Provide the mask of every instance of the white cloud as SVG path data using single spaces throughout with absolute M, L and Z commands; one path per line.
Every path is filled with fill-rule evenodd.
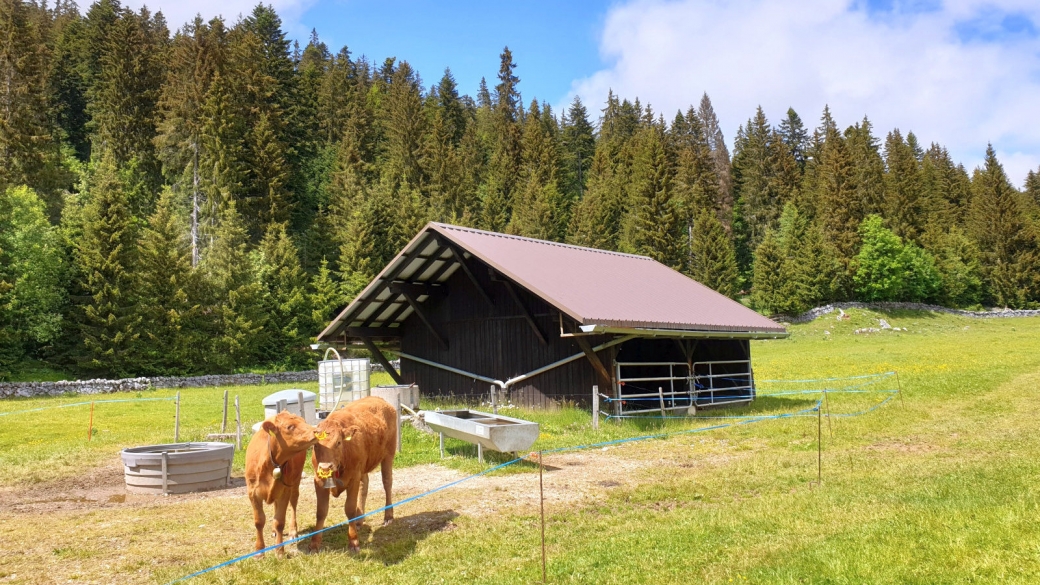
M 218 16 L 222 16 L 229 27 L 237 22 L 240 16 L 247 16 L 258 4 L 260 0 L 224 0 L 219 2 L 198 0 L 126 0 L 121 4 L 135 11 L 146 5 L 151 12 L 162 12 L 172 33 L 199 14 L 206 20 Z M 316 0 L 263 0 L 263 5 L 271 5 L 283 20 L 283 29 L 295 36 L 305 39 L 310 30 L 303 30 L 299 20 L 304 11 L 313 4 Z
M 982 161 L 987 142 L 992 142 L 1014 183 L 1021 185 L 1027 171 L 1040 165 L 1040 124 L 1036 123 L 1036 105 L 1040 103 L 1040 41 L 1034 33 L 1004 35 L 1001 40 L 962 40 L 966 22 L 990 35 L 1007 14 L 1040 25 L 1040 6 L 1034 0 L 954 0 L 934 10 L 875 13 L 854 9 L 842 0 L 806 0 L 796 3 L 761 0 L 683 0 L 672 2 L 637 0 L 610 9 L 600 40 L 601 55 L 610 66 L 572 84 L 571 95 L 579 94 L 592 110 L 600 108 L 609 88 L 624 98 L 639 98 L 669 119 L 708 92 L 730 143 L 737 129 L 761 105 L 772 122 L 778 123 L 790 105 L 810 128 L 816 126 L 825 103 L 842 127 L 869 116 L 880 139 L 893 128 L 914 132 L 923 143 L 939 142 L 970 169 Z

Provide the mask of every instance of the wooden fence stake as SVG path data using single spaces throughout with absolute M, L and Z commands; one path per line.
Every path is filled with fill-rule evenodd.
M 547 583 L 546 574 L 546 556 L 545 533 L 544 497 L 543 476 L 544 467 L 543 452 L 540 450 L 538 456 L 539 460 L 539 479 L 540 501 L 541 525 L 542 564 L 542 571 L 543 583 Z
M 663 388 L 659 386 L 658 390 L 659 392 L 659 396 L 660 410 L 662 419 L 664 419 L 666 415 L 665 412 L 665 405 L 663 393 Z
M 179 442 L 179 430 L 180 408 L 180 392 L 178 391 L 176 398 L 175 420 L 174 443 Z
M 497 398 L 497 385 L 490 385 L 490 398 L 493 411 L 493 414 L 498 415 Z
M 240 406 L 239 397 L 237 394 L 235 398 L 236 421 L 236 425 L 237 429 L 236 434 L 236 450 L 242 450 L 241 436 L 242 438 L 242 428 L 240 410 Z
M 598 385 L 592 385 L 592 427 L 594 431 L 598 431 L 599 427 L 599 409 L 600 411 Z
M 228 390 L 225 390 L 223 394 L 223 412 L 222 417 L 221 434 L 226 433 L 227 420 L 228 416 Z

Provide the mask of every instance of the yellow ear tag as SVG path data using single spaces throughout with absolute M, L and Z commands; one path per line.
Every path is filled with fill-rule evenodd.
M 273 437 L 275 436 L 275 432 L 272 430 L 270 430 L 268 431 L 271 437 Z
M 325 431 L 321 431 L 317 433 L 316 432 L 315 437 L 319 440 L 324 440 L 327 438 L 327 434 Z
M 352 440 L 352 436 L 348 437 L 344 440 L 348 441 Z

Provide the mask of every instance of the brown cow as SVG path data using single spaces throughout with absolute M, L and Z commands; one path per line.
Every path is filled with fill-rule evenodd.
M 325 432 L 325 437 L 315 445 L 312 460 L 317 501 L 317 518 L 316 531 L 323 529 L 329 506 L 329 491 L 335 497 L 346 491 L 344 510 L 348 520 L 363 515 L 367 496 L 369 472 L 380 466 L 387 507 L 392 504 L 392 470 L 397 444 L 397 413 L 392 405 L 377 397 L 366 397 L 331 413 L 318 426 L 319 434 Z M 350 547 L 353 552 L 359 551 L 358 521 L 350 524 L 348 530 Z M 322 534 L 312 536 L 311 548 L 314 552 L 321 547 Z M 384 513 L 384 527 L 393 521 L 393 509 L 388 507 Z
M 292 521 L 290 538 L 295 537 L 297 530 L 296 511 L 299 494 L 299 487 L 308 449 L 317 442 L 316 429 L 299 416 L 284 411 L 264 421 L 249 443 L 246 455 L 245 475 L 249 500 L 252 504 L 256 534 L 255 551 L 265 548 L 263 530 L 266 519 L 263 504 L 275 504 L 274 536 L 277 544 L 282 543 L 287 507 L 292 506 Z M 284 556 L 284 548 L 278 548 L 278 556 Z

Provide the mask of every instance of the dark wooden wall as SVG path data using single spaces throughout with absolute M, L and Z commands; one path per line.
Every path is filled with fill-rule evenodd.
M 543 345 L 531 328 L 503 283 L 492 280 L 485 266 L 472 258 L 473 273 L 494 302 L 490 307 L 461 269 L 446 281 L 447 296 L 424 302 L 423 307 L 431 321 L 449 346 L 444 350 L 414 312 L 402 325 L 401 351 L 475 374 L 504 381 L 582 352 L 573 338 L 560 338 L 559 312 L 539 298 L 514 285 L 522 301 L 534 318 L 548 344 Z M 599 385 L 601 392 L 610 394 L 614 391 L 600 379 L 587 359 L 583 357 L 519 383 L 510 389 L 510 400 L 518 405 L 548 408 L 569 401 L 585 404 L 589 402 L 593 384 Z M 488 395 L 491 384 L 403 358 L 400 363 L 403 382 L 418 384 L 423 394 L 464 397 L 471 401 Z M 622 361 L 686 361 L 674 340 L 637 339 L 598 352 L 600 359 L 612 373 L 614 357 Z M 744 359 L 748 342 L 700 341 L 696 355 L 700 359 Z M 608 341 L 613 336 L 595 336 L 587 338 L 593 347 Z

